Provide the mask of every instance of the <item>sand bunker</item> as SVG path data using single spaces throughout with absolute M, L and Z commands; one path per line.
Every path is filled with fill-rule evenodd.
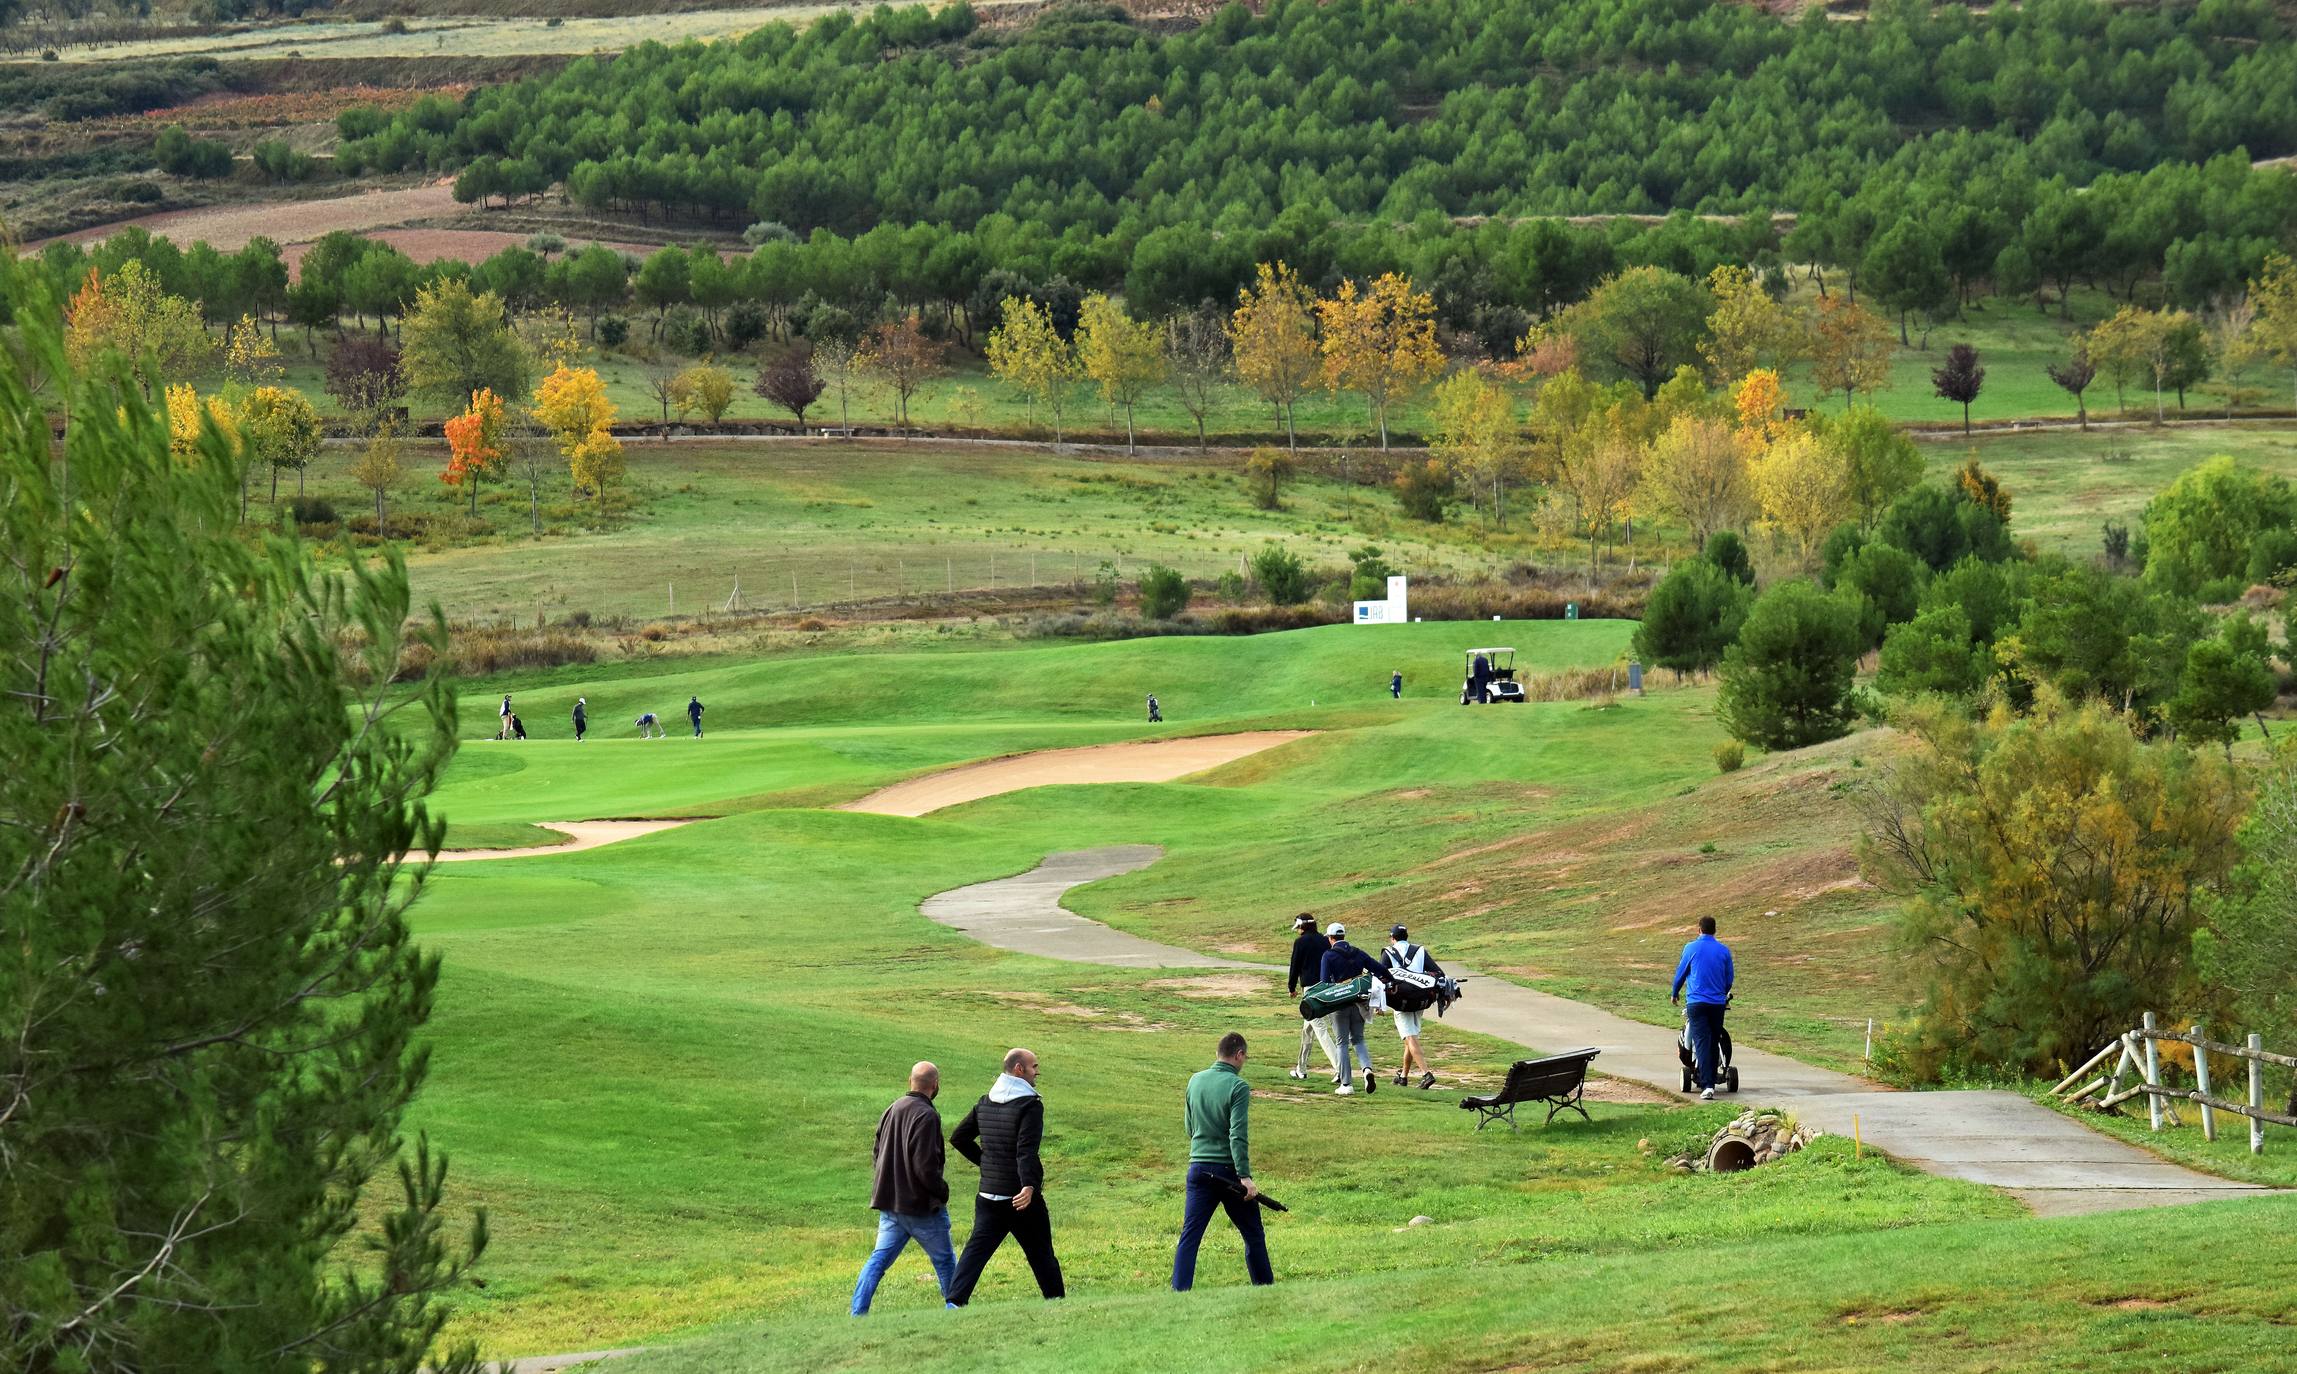
M 1047 785 L 1170 782 L 1312 734 L 1307 731 L 1260 731 L 1231 734 L 1135 742 L 1034 752 L 955 768 L 895 784 L 838 808 L 842 810 L 911 817 L 1013 791 Z
M 682 819 L 658 820 L 616 820 L 539 823 L 539 828 L 564 833 L 572 837 L 569 843 L 502 849 L 448 850 L 435 856 L 438 862 L 460 862 L 574 853 L 691 823 Z

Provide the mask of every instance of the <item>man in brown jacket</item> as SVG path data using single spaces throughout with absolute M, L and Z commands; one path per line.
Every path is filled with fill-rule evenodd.
M 878 1125 L 873 1153 L 873 1183 L 870 1204 L 880 1214 L 876 1247 L 862 1268 L 849 1311 L 855 1318 L 867 1314 L 880 1281 L 909 1240 L 916 1240 L 932 1263 L 946 1304 L 954 1273 L 947 1186 L 944 1175 L 945 1151 L 939 1116 L 933 1104 L 941 1083 L 938 1068 L 930 1062 L 920 1062 L 911 1069 L 908 1092 L 885 1111 Z

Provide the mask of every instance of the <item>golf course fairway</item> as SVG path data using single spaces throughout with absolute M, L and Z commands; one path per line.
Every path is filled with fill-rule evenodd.
M 1465 710 L 1456 704 L 1461 649 L 1512 643 L 1526 672 L 1614 663 L 1632 627 L 1614 622 L 1342 627 L 1268 636 L 588 667 L 474 682 L 462 703 L 465 735 L 487 732 L 507 690 L 537 739 L 467 743 L 433 804 L 462 835 L 593 818 L 702 818 L 597 849 L 439 868 L 414 912 L 418 931 L 444 958 L 429 1082 L 409 1123 L 450 1152 L 457 1201 L 489 1208 L 495 1243 L 454 1320 L 502 1356 L 699 1340 L 619 1369 L 1327 1369 L 1343 1336 L 1366 1364 L 1433 1360 L 1450 1367 L 1701 1367 L 1707 1353 L 1800 1370 L 1889 1364 L 1939 1322 L 1970 1334 L 1924 1354 L 1935 1368 L 2038 1368 L 2083 1350 L 2089 1369 L 2158 1368 L 2164 1350 L 2206 1349 L 2232 1360 L 2280 1348 L 2268 1311 L 2297 1273 L 2281 1247 L 2245 1263 L 2172 1338 L 2116 1364 L 2113 1325 L 2160 1317 L 2112 1308 L 2128 1273 L 2197 1228 L 2287 1225 L 2287 1198 L 2043 1224 L 1995 1191 L 1914 1173 L 1836 1139 L 1745 1176 L 1680 1176 L 1664 1159 L 1735 1112 L 1598 1083 L 1590 1122 L 1475 1134 L 1459 1093 L 1492 1085 L 1521 1048 L 1428 1024 L 1439 1089 L 1336 1098 L 1321 1077 L 1287 1078 L 1300 1023 L 1278 976 L 1238 970 L 1118 970 L 990 950 L 918 913 L 930 894 L 1031 869 L 1049 852 L 1125 843 L 1165 848 L 1151 868 L 1071 892 L 1070 909 L 1121 929 L 1204 952 L 1282 963 L 1294 911 L 1347 922 L 1371 948 L 1400 920 L 1437 953 L 1667 1027 L 1664 981 L 1692 904 L 1720 912 L 1759 998 L 1733 1025 L 1754 1044 L 1839 1065 L 1857 1008 L 1889 1006 L 1888 946 L 1868 896 L 1809 879 L 1790 901 L 1766 874 L 1823 875 L 1846 841 L 1810 808 L 1886 742 L 1869 735 L 1717 777 L 1709 691 Z M 1049 1310 L 1015 1255 L 999 1255 L 966 1313 L 944 1313 L 921 1256 L 897 1262 L 866 1323 L 842 1315 L 873 1224 L 866 1206 L 871 1132 L 916 1059 L 942 1066 L 944 1124 L 954 1125 L 1013 1044 L 1038 1052 L 1047 1104 L 1046 1193 L 1071 1299 Z M 1250 1037 L 1255 1172 L 1294 1209 L 1270 1228 L 1279 1288 L 1246 1292 L 1235 1237 L 1215 1229 L 1190 1297 L 1162 1293 L 1179 1209 L 1181 1085 L 1228 1029 Z M 908 777 L 1026 751 L 1249 729 L 1316 732 L 1180 782 L 1040 785 L 911 818 L 831 809 Z M 646 709 L 672 723 L 671 739 L 638 741 L 627 722 Z M 689 695 L 708 705 L 704 739 L 677 734 Z M 593 724 L 582 745 L 559 722 L 580 694 Z M 1393 1068 L 1393 1028 L 1375 1023 L 1374 1062 Z M 1148 691 L 1164 702 L 1164 726 L 1141 719 Z M 952 1154 L 951 1184 L 961 1199 L 973 1176 Z

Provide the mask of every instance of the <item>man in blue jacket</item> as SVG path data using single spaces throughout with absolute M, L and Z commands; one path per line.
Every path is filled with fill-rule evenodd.
M 1718 925 L 1712 915 L 1699 918 L 1699 936 L 1684 946 L 1674 981 L 1670 1003 L 1681 1003 L 1688 988 L 1687 1019 L 1692 1041 L 1696 1077 L 1702 1102 L 1713 1100 L 1719 1041 L 1726 1006 L 1730 1000 L 1735 974 L 1731 950 L 1714 936 Z
M 1353 1095 L 1351 1048 L 1362 1069 L 1366 1095 L 1377 1090 L 1366 1037 L 1366 1013 L 1364 1004 L 1358 1001 L 1335 1014 L 1335 1037 L 1338 1042 L 1340 1079 L 1335 1095 Z M 1344 982 L 1366 973 L 1386 981 L 1385 969 L 1347 941 L 1345 926 L 1334 922 L 1325 931 L 1331 947 L 1323 957 L 1319 971 L 1321 983 Z

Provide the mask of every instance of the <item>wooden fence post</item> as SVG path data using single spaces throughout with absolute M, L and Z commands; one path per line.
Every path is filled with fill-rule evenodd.
M 2248 1104 L 2253 1113 L 2262 1109 L 2262 1061 L 2255 1056 L 2262 1052 L 2261 1034 L 2251 1032 L 2246 1038 L 2246 1044 L 2252 1055 L 2248 1062 Z M 2251 1153 L 2258 1154 L 2262 1152 L 2263 1138 L 2262 1121 L 2253 1114 L 2249 1119 L 2249 1141 Z
M 2148 1087 L 2158 1087 L 2160 1083 L 2158 1047 L 2153 1037 L 2156 1027 L 2155 1014 L 2149 1011 L 2142 1015 L 2142 1032 L 2144 1040 L 2144 1062 L 2145 1080 Z M 2148 1104 L 2150 1129 L 2158 1133 L 2162 1128 L 2161 1098 L 2149 1091 L 2146 1095 Z
M 2200 1108 L 2205 1141 L 2214 1142 L 2216 1138 L 2214 1111 L 2207 1099 L 2210 1089 L 2208 1063 L 2202 1023 L 2194 1023 L 2193 1027 L 2196 1086 L 2201 1096 Z

